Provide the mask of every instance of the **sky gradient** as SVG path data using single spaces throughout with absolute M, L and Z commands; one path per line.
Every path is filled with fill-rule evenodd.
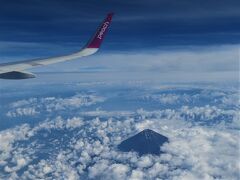
M 40 68 L 36 71 L 84 72 L 89 71 L 108 71 L 112 72 L 123 71 L 133 72 L 138 71 L 143 75 L 143 70 L 150 72 L 157 72 L 172 73 L 177 71 L 190 73 L 199 72 L 220 72 L 220 74 L 231 72 L 236 81 L 239 68 L 240 21 L 240 2 L 236 0 L 205 0 L 201 1 L 193 0 L 189 1 L 185 0 L 181 1 L 175 0 L 140 0 L 126 1 L 108 0 L 100 1 L 96 0 L 86 1 L 72 0 L 68 1 L 60 0 L 52 0 L 48 1 L 32 0 L 11 1 L 3 0 L 0 9 L 0 61 L 1 63 L 54 56 L 67 54 L 79 50 L 89 39 L 95 31 L 99 24 L 108 12 L 114 12 L 113 22 L 99 53 L 84 60 L 76 61 L 53 65 L 45 68 Z
M 15 42 L 42 43 L 48 43 L 73 46 L 83 44 L 95 30 L 96 26 L 100 23 L 106 13 L 110 11 L 115 12 L 114 22 L 105 45 L 107 50 L 121 50 L 155 48 L 163 46 L 194 45 L 239 44 L 240 40 L 240 2 L 236 0 L 224 0 L 220 1 L 212 0 L 207 0 L 199 1 L 195 0 L 189 1 L 185 0 L 181 1 L 173 0 L 153 0 L 149 1 L 143 0 L 124 1 L 108 0 L 101 1 L 93 0 L 89 1 L 69 0 L 71 1 L 59 0 L 42 1 L 36 0 L 23 0 L 19 1 L 15 0 L 9 1 L 3 0 L 0 9 L 0 24 L 1 28 L 0 37 L 0 41 Z

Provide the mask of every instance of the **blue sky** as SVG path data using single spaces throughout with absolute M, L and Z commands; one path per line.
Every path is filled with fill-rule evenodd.
M 219 1 L 213 0 L 205 0 L 201 1 L 193 0 L 189 1 L 185 0 L 181 1 L 175 0 L 138 0 L 128 1 L 106 0 L 102 1 L 94 0 L 86 1 L 78 0 L 53 0 L 45 1 L 33 0 L 11 1 L 3 0 L 0 9 L 0 24 L 1 28 L 0 37 L 0 41 L 43 43 L 55 43 L 73 46 L 81 45 L 88 39 L 107 12 L 112 11 L 116 13 L 109 37 L 105 45 L 106 49 L 111 50 L 148 49 L 152 49 L 161 46 L 194 45 L 238 44 L 240 40 L 240 2 L 236 0 L 223 0 Z
M 79 50 L 88 40 L 95 30 L 98 25 L 109 11 L 115 12 L 113 22 L 100 52 L 94 56 L 78 61 L 54 65 L 46 68 L 42 68 L 36 71 L 86 71 L 90 70 L 105 71 L 140 71 L 141 75 L 143 67 L 147 71 L 172 72 L 179 71 L 193 73 L 199 67 L 197 71 L 208 72 L 219 72 L 223 74 L 227 71 L 231 71 L 231 76 L 236 79 L 239 67 L 240 18 L 240 2 L 236 0 L 205 0 L 201 1 L 193 0 L 189 1 L 185 0 L 181 1 L 175 0 L 139 0 L 127 1 L 107 0 L 101 1 L 95 0 L 87 1 L 71 0 L 67 1 L 63 0 L 51 0 L 45 1 L 33 0 L 11 1 L 3 0 L 0 9 L 0 50 L 1 62 L 17 61 L 27 59 L 46 57 L 70 53 Z

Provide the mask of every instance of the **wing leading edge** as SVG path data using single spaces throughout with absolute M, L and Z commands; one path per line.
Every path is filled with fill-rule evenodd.
M 75 53 L 68 55 L 49 58 L 34 60 L 32 60 L 17 62 L 12 63 L 0 64 L 0 78 L 3 79 L 21 79 L 34 78 L 35 76 L 34 74 L 26 72 L 23 72 L 23 70 L 28 69 L 35 67 L 53 64 L 56 63 L 72 60 L 86 56 L 92 55 L 93 54 L 97 52 L 100 47 L 105 36 L 109 28 L 112 19 L 113 13 L 109 13 L 97 30 L 93 37 L 90 40 L 81 50 Z

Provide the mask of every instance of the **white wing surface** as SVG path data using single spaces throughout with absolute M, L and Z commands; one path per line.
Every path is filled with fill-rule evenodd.
M 43 59 L 39 59 L 23 61 L 10 63 L 0 64 L 0 78 L 5 79 L 22 79 L 33 78 L 36 76 L 33 74 L 28 72 L 24 72 L 24 70 L 39 66 L 43 66 L 56 63 L 72 60 L 91 55 L 97 52 L 100 47 L 101 44 L 108 29 L 112 19 L 113 13 L 109 13 L 94 35 L 84 48 L 78 52 L 69 55 L 54 57 Z

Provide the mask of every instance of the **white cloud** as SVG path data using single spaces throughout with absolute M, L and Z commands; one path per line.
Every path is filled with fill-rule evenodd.
M 144 156 L 140 158 L 138 162 L 138 167 L 142 168 L 146 168 L 152 165 L 152 161 L 151 158 L 148 157 L 148 156 Z
M 8 165 L 4 167 L 5 172 L 9 173 L 14 172 L 19 170 L 25 166 L 27 165 L 27 160 L 23 157 L 16 157 L 14 160 L 15 166 L 11 167 L 8 166 Z
M 42 81 L 53 78 L 54 82 L 59 81 L 61 82 L 66 81 L 77 82 L 81 81 L 87 83 L 94 81 L 115 82 L 120 80 L 125 81 L 136 80 L 156 82 L 225 82 L 239 82 L 239 45 L 224 45 L 222 46 L 207 46 L 205 47 L 201 46 L 171 47 L 167 47 L 164 49 L 158 47 L 153 51 L 144 51 L 144 53 L 133 51 L 130 53 L 116 53 L 99 54 L 97 59 L 95 56 L 87 57 L 88 61 L 73 61 L 70 63 L 57 64 L 43 69 L 36 70 L 36 72 L 48 71 L 65 72 L 81 72 L 81 78 L 75 74 L 61 73 L 56 75 L 52 74 L 47 76 L 42 76 Z M 99 67 L 101 67 L 101 71 L 99 71 Z
M 110 165 L 104 173 L 103 171 L 103 173 L 105 177 L 105 179 L 110 179 L 108 180 L 114 179 L 118 180 L 127 179 L 127 174 L 129 170 L 129 167 L 127 165 L 121 164 L 117 164 L 113 163 L 115 164 Z
M 41 103 L 42 102 L 46 104 L 47 104 L 47 111 L 52 112 L 50 111 L 59 110 L 63 110 L 67 108 L 78 108 L 82 106 L 89 106 L 98 102 L 101 102 L 105 100 L 103 98 L 92 95 L 84 95 L 80 94 L 71 97 L 65 98 L 53 98 L 55 97 L 49 98 L 41 99 Z M 48 102 L 45 102 L 46 101 Z
M 2 152 L 0 155 L 0 159 L 1 163 L 5 164 L 6 160 L 10 157 L 11 157 L 11 153 L 14 148 L 13 145 L 16 141 L 25 140 L 32 136 L 32 129 L 28 126 L 30 125 L 23 125 L 18 127 L 17 127 L 13 129 L 1 131 L 0 136 L 0 152 Z
M 134 180 L 139 180 L 144 179 L 145 175 L 144 177 L 144 172 L 140 170 L 133 170 L 129 179 Z
M 80 127 L 84 124 L 82 119 L 80 118 L 75 117 L 71 119 L 68 119 L 66 124 L 66 128 L 75 128 Z
M 159 95 L 147 95 L 142 98 L 145 100 L 151 100 L 160 102 L 164 104 L 172 104 L 177 103 L 180 97 L 180 95 L 172 94 L 163 94 Z M 186 97 L 183 99 L 187 100 Z
M 15 117 L 24 116 L 34 116 L 38 114 L 39 114 L 39 113 L 34 106 L 33 108 L 30 107 L 26 107 L 28 108 L 17 108 L 13 110 L 15 111 L 8 111 L 6 115 L 11 118 Z
M 197 178 L 210 179 L 214 177 L 221 177 L 224 179 L 235 179 L 239 170 L 237 156 L 238 142 L 239 136 L 235 131 L 221 130 L 196 126 L 190 128 L 174 119 L 164 120 L 166 119 L 151 118 L 147 120 L 150 122 L 147 126 L 169 137 L 170 143 L 164 145 L 162 149 L 167 153 L 161 156 L 147 155 L 139 158 L 136 153 L 122 153 L 117 150 L 116 146 L 122 139 L 138 132 L 139 123 L 144 123 L 146 120 L 128 119 L 124 120 L 120 123 L 116 120 L 100 121 L 96 119 L 82 122 L 81 118 L 76 117 L 72 119 L 65 120 L 59 117 L 55 120 L 47 121 L 40 124 L 40 125 L 22 132 L 22 138 L 17 137 L 22 128 L 13 129 L 13 140 L 9 140 L 5 139 L 12 148 L 6 148 L 6 145 L 1 144 L 3 152 L 15 153 L 18 151 L 18 157 L 20 158 L 15 160 L 15 166 L 9 167 L 7 158 L 4 158 L 7 164 L 3 164 L 5 171 L 9 173 L 19 170 L 28 163 L 30 164 L 22 176 L 34 178 L 39 177 L 43 178 L 48 174 L 53 177 L 57 178 L 61 176 L 68 178 L 78 179 L 80 174 L 82 177 L 88 171 L 88 178 L 121 179 L 141 179 L 149 178 L 153 179 L 167 177 L 171 179 Z M 14 142 L 18 142 L 21 138 L 26 141 L 29 137 L 25 135 L 32 131 L 31 137 L 37 136 L 39 132 L 45 129 L 50 133 L 56 128 L 61 131 L 65 129 L 70 132 L 74 130 L 75 134 L 67 144 L 67 149 L 62 149 L 55 152 L 57 158 L 52 160 L 50 159 L 31 165 L 32 160 L 30 152 L 36 155 L 39 151 L 33 149 L 26 153 L 24 157 L 19 156 L 24 152 L 19 151 L 20 147 L 16 146 Z M 109 140 L 104 142 L 106 135 Z M 29 158 L 26 164 L 23 160 Z M 8 158 L 13 159 L 9 154 Z M 77 163 L 79 165 L 73 166 Z
M 36 103 L 37 102 L 37 98 L 31 98 L 27 100 L 21 100 L 14 102 L 9 105 L 13 108 L 15 108 L 20 107 L 32 104 L 32 103 Z
M 44 112 L 42 111 L 47 111 L 47 113 L 57 111 L 69 109 L 75 109 L 79 108 L 83 106 L 89 106 L 99 102 L 103 102 L 104 98 L 94 95 L 78 94 L 73 96 L 64 98 L 49 97 L 41 98 L 30 98 L 26 100 L 21 100 L 14 102 L 9 105 L 11 110 L 6 113 L 6 116 L 11 118 L 15 117 L 26 116 L 34 116 Z
M 216 100 L 214 105 L 192 106 L 182 106 L 176 109 L 161 109 L 153 111 L 146 110 L 142 108 L 136 111 L 109 111 L 99 110 L 80 113 L 76 116 L 72 117 L 63 117 L 59 116 L 54 118 L 48 119 L 33 126 L 25 125 L 5 130 L 0 132 L 0 178 L 5 179 L 12 177 L 12 179 L 46 179 L 50 177 L 53 179 L 102 179 L 204 179 L 239 179 L 240 165 L 238 161 L 239 151 L 239 126 L 236 126 L 238 119 L 238 110 L 235 106 L 232 108 L 232 100 L 226 104 L 219 99 L 229 98 L 231 94 L 216 91 L 211 97 Z M 168 137 L 170 142 L 161 147 L 165 153 L 160 156 L 151 155 L 147 155 L 140 157 L 136 153 L 132 152 L 123 153 L 117 149 L 117 145 L 123 140 L 146 128 L 152 129 Z M 87 101 L 82 100 L 82 96 L 77 95 L 66 99 L 53 97 L 40 99 L 36 99 L 36 102 L 42 102 L 41 109 L 50 104 L 59 104 L 67 111 L 71 108 L 102 101 L 97 98 L 87 96 Z M 34 101 L 30 100 L 30 104 L 26 100 L 15 103 L 14 108 L 25 108 L 30 105 L 36 106 Z M 209 91 L 205 91 L 192 96 L 184 96 L 188 99 L 201 99 L 209 96 Z M 213 122 L 222 118 L 225 118 L 212 126 L 206 124 L 200 125 L 195 121 L 206 122 Z M 182 98 L 176 94 L 171 93 L 177 97 L 178 101 L 184 101 L 184 97 Z M 58 108 L 53 111 L 59 112 L 63 109 Z M 168 104 L 171 101 L 164 101 Z M 86 120 L 85 115 L 89 115 Z

